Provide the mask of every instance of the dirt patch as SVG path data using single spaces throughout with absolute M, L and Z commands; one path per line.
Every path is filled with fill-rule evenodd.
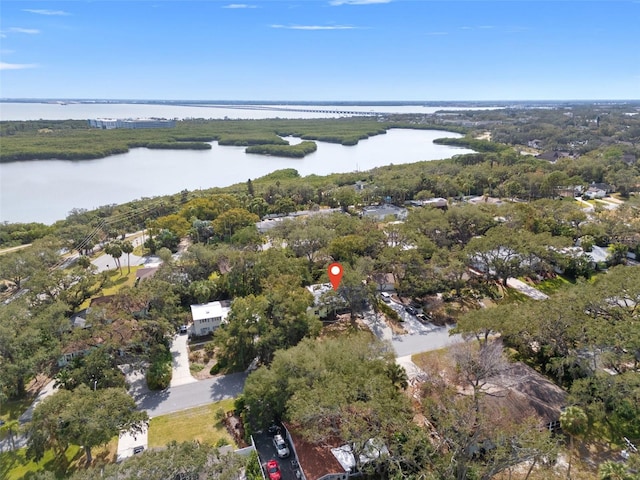
M 244 438 L 245 435 L 244 428 L 242 421 L 239 416 L 234 415 L 233 412 L 229 412 L 223 421 L 228 432 L 232 437 L 239 448 L 243 448 L 248 446 L 245 441 Z
M 28 396 L 35 397 L 42 388 L 49 383 L 53 379 L 45 375 L 39 374 L 27 384 L 26 388 L 26 392 Z
M 198 365 L 203 367 L 198 371 L 194 368 L 190 368 L 191 375 L 198 380 L 202 380 L 215 377 L 210 372 L 211 368 L 216 364 L 216 360 L 210 349 L 205 348 L 205 345 L 202 344 L 190 347 L 189 359 L 191 367 Z

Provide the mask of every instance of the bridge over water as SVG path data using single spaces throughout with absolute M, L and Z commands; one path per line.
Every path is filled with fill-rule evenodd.
M 190 104 L 185 106 L 195 106 L 211 108 L 237 109 L 242 110 L 252 110 L 275 111 L 298 112 L 311 113 L 332 114 L 348 116 L 379 116 L 388 115 L 390 112 L 362 111 L 358 111 L 335 109 L 324 109 L 313 107 L 296 106 L 295 108 L 291 108 L 284 106 L 251 105 L 196 105 Z

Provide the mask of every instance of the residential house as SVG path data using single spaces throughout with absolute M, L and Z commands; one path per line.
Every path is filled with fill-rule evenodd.
M 395 290 L 395 276 L 391 273 L 377 273 L 372 275 L 372 279 L 376 282 L 377 290 L 380 292 L 387 292 Z
M 408 200 L 405 204 L 416 207 L 420 207 L 429 206 L 435 208 L 448 209 L 448 203 L 447 199 L 439 197 L 432 198 L 421 200 Z
M 572 151 L 561 151 L 555 150 L 553 151 L 548 151 L 538 155 L 535 157 L 540 159 L 550 161 L 548 162 L 554 163 L 561 158 L 575 157 Z
M 543 148 L 543 143 L 542 141 L 538 139 L 536 139 L 528 141 L 527 146 L 531 148 L 538 149 L 538 150 Z
M 308 441 L 292 426 L 288 425 L 285 428 L 291 446 L 297 457 L 299 466 L 306 480 L 346 480 L 351 477 L 363 475 L 357 472 L 355 458 L 349 446 L 337 438 L 329 439 L 320 444 L 315 444 Z M 378 445 L 372 438 L 367 445 L 366 451 L 359 456 L 360 464 L 365 464 L 377 458 L 381 455 L 388 454 L 388 449 L 383 445 Z
M 103 347 L 107 347 L 111 349 L 119 355 L 124 355 L 129 347 L 131 347 L 138 329 L 137 324 L 134 320 L 117 320 L 89 326 L 84 329 L 89 333 L 79 338 L 76 338 L 63 347 L 61 355 L 58 359 L 57 363 L 59 367 L 64 367 L 74 359 L 85 355 L 95 348 Z
M 400 207 L 390 204 L 385 204 L 379 205 L 365 207 L 362 212 L 362 216 L 374 218 L 378 220 L 385 220 L 388 216 L 398 220 L 406 220 L 408 213 L 407 208 Z
M 326 283 L 322 284 L 316 284 L 305 287 L 314 297 L 314 305 L 308 309 L 322 320 L 329 319 L 333 319 L 337 314 L 346 313 L 348 310 L 346 300 L 335 291 L 330 283 Z
M 363 181 L 358 181 L 353 184 L 353 187 L 355 191 L 363 191 L 367 185 L 367 183 Z
M 502 374 L 487 380 L 484 388 L 488 395 L 483 396 L 483 406 L 489 414 L 494 413 L 497 417 L 505 414 L 516 420 L 523 420 L 532 415 L 538 417 L 541 426 L 553 430 L 559 428 L 559 421 L 561 413 L 566 405 L 567 393 L 561 388 L 530 367 L 520 362 L 512 363 Z
M 191 305 L 191 309 L 193 321 L 193 325 L 192 332 L 194 336 L 203 336 L 211 333 L 220 326 L 222 322 L 226 320 L 230 309 L 218 301 L 201 304 Z
M 594 186 L 590 186 L 583 195 L 591 199 L 595 199 L 604 198 L 607 194 L 606 190 Z

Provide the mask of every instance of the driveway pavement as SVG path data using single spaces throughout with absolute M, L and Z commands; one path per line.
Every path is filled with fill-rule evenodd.
M 188 338 L 187 335 L 176 335 L 173 340 L 170 349 L 172 357 L 172 377 L 170 387 L 174 387 L 190 383 L 198 382 L 191 374 L 189 367 L 188 349 L 187 342 Z
M 547 295 L 531 286 L 515 278 L 507 278 L 507 286 L 515 289 L 535 300 L 545 300 L 549 298 Z
M 389 306 L 395 310 L 403 320 L 402 326 L 408 333 L 404 334 L 393 334 L 391 329 L 381 317 L 379 318 L 371 311 L 366 312 L 363 319 L 370 329 L 379 339 L 390 341 L 393 347 L 397 357 L 403 357 L 422 352 L 441 349 L 463 341 L 460 335 L 449 335 L 449 330 L 453 327 L 440 327 L 429 323 L 424 325 L 414 316 L 407 313 L 402 305 L 392 301 Z
M 143 432 L 134 434 L 126 433 L 122 433 L 119 435 L 116 461 L 119 462 L 127 458 L 132 456 L 136 453 L 143 453 L 136 448 L 143 447 L 145 451 L 148 447 L 148 430 L 146 427 Z

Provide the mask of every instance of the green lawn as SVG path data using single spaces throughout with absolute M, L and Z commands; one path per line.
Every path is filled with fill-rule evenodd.
M 532 285 L 536 289 L 548 295 L 552 295 L 562 289 L 570 285 L 575 284 L 575 280 L 571 281 L 563 276 L 558 275 L 554 278 L 545 280 L 539 283 Z
M 167 415 L 152 418 L 149 425 L 148 442 L 149 448 L 166 446 L 171 441 L 182 442 L 196 440 L 205 443 L 216 445 L 221 438 L 231 445 L 235 445 L 233 440 L 222 423 L 216 420 L 215 412 L 221 409 L 226 412 L 233 409 L 234 400 L 230 399 L 219 402 Z
M 66 461 L 54 458 L 53 450 L 47 450 L 43 458 L 38 462 L 26 458 L 26 447 L 13 452 L 0 452 L 0 477 L 4 480 L 11 480 L 28 479 L 36 472 L 45 470 L 53 472 L 58 479 L 66 478 L 75 471 L 86 467 L 86 456 L 80 446 L 71 445 L 65 453 Z M 101 466 L 115 461 L 117 448 L 117 436 L 106 445 L 92 450 L 94 460 L 92 466 Z
M 103 296 L 116 294 L 121 289 L 126 286 L 131 287 L 135 284 L 136 276 L 136 272 L 141 266 L 131 266 L 131 271 L 129 274 L 126 264 L 126 257 L 122 263 L 122 276 L 119 269 L 115 269 L 109 270 L 109 276 L 113 286 L 103 289 Z

